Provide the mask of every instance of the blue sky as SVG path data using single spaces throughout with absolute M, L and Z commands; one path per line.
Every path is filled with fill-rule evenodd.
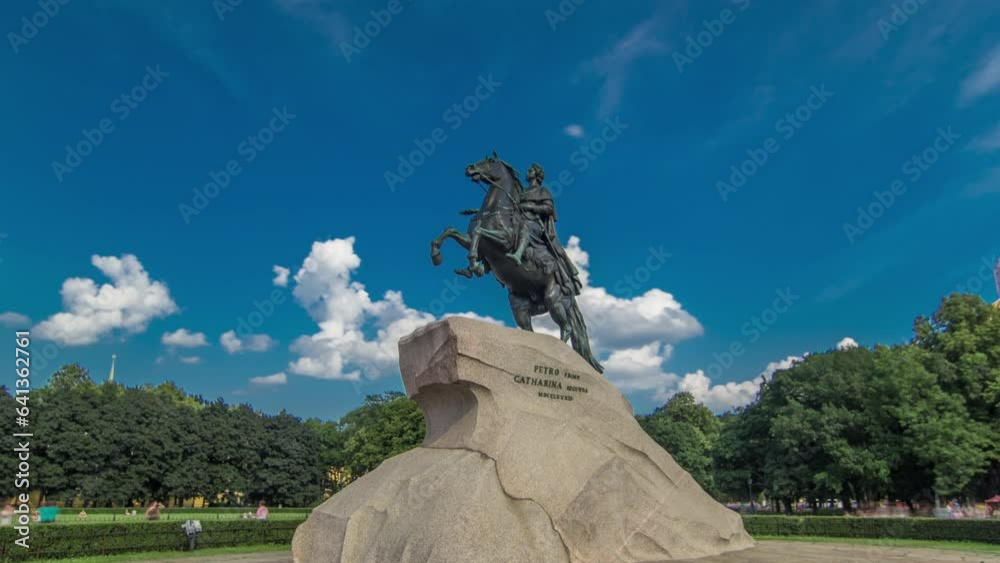
M 117 353 L 117 379 L 130 385 L 173 380 L 190 392 L 309 417 L 337 418 L 359 404 L 365 394 L 401 388 L 394 355 L 397 336 L 444 314 L 471 314 L 512 324 L 503 290 L 491 280 L 455 281 L 464 251 L 446 245 L 444 268 L 431 267 L 427 243 L 448 225 L 465 226 L 455 211 L 478 205 L 482 193 L 463 176 L 463 168 L 492 149 L 523 171 L 537 160 L 551 180 L 572 179 L 556 188 L 560 235 L 588 279 L 582 301 L 609 375 L 643 413 L 681 389 L 719 410 L 751 398 L 757 375 L 850 338 L 862 346 L 906 341 L 913 318 L 933 311 L 942 295 L 964 288 L 994 301 L 1000 176 L 1000 17 L 991 1 L 769 3 L 750 1 L 520 2 L 493 3 L 272 0 L 232 5 L 223 1 L 15 0 L 0 7 L 7 40 L 0 61 L 8 85 L 0 176 L 8 205 L 0 231 L 0 318 L 11 331 L 31 327 L 38 355 L 48 343 L 53 358 L 35 369 L 45 378 L 60 363 L 79 361 L 102 378 Z M 398 183 L 401 158 L 418 164 Z M 224 336 L 249 318 L 257 327 Z M 421 145 L 434 148 L 430 156 L 409 156 Z M 227 186 L 203 194 L 213 177 Z

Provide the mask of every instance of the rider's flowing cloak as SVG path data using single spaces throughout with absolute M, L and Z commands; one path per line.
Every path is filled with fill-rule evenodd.
M 551 206 L 553 211 L 540 226 L 544 228 L 544 232 L 538 232 L 531 228 L 533 246 L 542 246 L 549 252 L 544 252 L 537 258 L 546 270 L 551 269 L 556 276 L 556 280 L 565 295 L 579 295 L 582 289 L 582 283 L 579 279 L 577 269 L 561 244 L 556 229 L 557 216 L 551 192 L 543 186 L 537 186 L 522 192 L 522 200 Z

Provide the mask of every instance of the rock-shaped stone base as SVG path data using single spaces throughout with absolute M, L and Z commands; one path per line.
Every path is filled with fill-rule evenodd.
M 423 327 L 400 342 L 401 371 L 406 392 L 421 405 L 428 426 L 424 446 L 388 460 L 321 505 L 297 531 L 293 543 L 294 561 L 302 563 L 468 563 L 557 562 L 582 563 L 655 562 L 710 556 L 754 546 L 738 514 L 717 503 L 639 427 L 626 398 L 567 345 L 550 336 L 510 329 L 463 318 L 451 318 Z

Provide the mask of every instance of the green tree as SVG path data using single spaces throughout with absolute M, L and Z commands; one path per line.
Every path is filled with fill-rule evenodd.
M 758 401 L 737 415 L 741 420 L 731 421 L 732 432 L 727 432 L 726 447 L 731 448 L 737 439 L 749 441 L 754 447 L 740 449 L 742 455 L 720 459 L 719 466 L 731 471 L 741 463 L 760 472 L 755 478 L 766 495 L 782 501 L 788 510 L 800 498 L 810 499 L 815 509 L 825 499 L 840 498 L 848 506 L 852 498 L 875 500 L 888 486 L 888 463 L 886 459 L 884 438 L 878 428 L 873 425 L 867 405 L 871 398 L 869 380 L 874 365 L 870 350 L 858 348 L 810 355 L 806 360 L 776 374 L 762 388 Z
M 14 475 L 18 473 L 18 459 L 17 454 L 13 453 L 18 446 L 18 442 L 13 433 L 22 433 L 23 429 L 15 426 L 13 413 L 24 405 L 29 406 L 29 412 L 36 410 L 29 393 L 27 401 L 22 398 L 22 404 L 16 401 L 6 386 L 0 386 L 0 412 L 5 414 L 0 425 L 0 431 L 4 432 L 0 440 L 0 447 L 5 453 L 0 456 L 0 469 L 7 478 L 0 480 L 0 496 L 11 498 L 24 491 L 15 486 L 15 479 Z M 33 413 L 28 419 L 37 419 Z M 29 438 L 29 447 L 34 447 L 31 442 Z M 36 460 L 31 460 L 32 464 L 36 464 Z M 22 444 L 25 439 L 21 439 Z
M 325 495 L 332 495 L 339 491 L 344 485 L 343 481 L 337 478 L 347 466 L 346 441 L 347 437 L 345 432 L 340 427 L 340 423 L 313 418 L 305 421 L 305 425 L 312 429 L 319 441 L 319 464 L 323 471 L 323 478 L 322 485 Z
M 323 473 L 320 463 L 320 439 L 313 430 L 299 419 L 283 411 L 279 415 L 264 417 L 263 423 L 266 442 L 262 444 L 265 450 L 260 454 L 260 464 L 250 484 L 248 491 L 251 501 L 263 500 L 272 505 L 304 506 L 321 497 Z
M 961 487 L 966 491 L 991 496 L 1000 486 L 1000 385 L 1000 312 L 975 295 L 953 294 L 944 298 L 930 318 L 920 317 L 914 323 L 914 345 L 932 353 L 923 357 L 922 361 L 927 369 L 938 376 L 938 384 L 942 391 L 954 397 L 963 404 L 969 418 L 975 424 L 959 426 L 969 432 L 980 432 L 987 443 L 981 451 L 986 460 L 981 465 L 977 463 L 979 456 L 975 455 L 971 461 L 974 475 L 968 485 Z M 961 410 L 951 409 L 952 416 L 958 416 Z M 959 481 L 963 480 L 961 473 L 955 476 Z M 947 455 L 943 448 L 940 454 Z
M 679 465 L 689 473 L 705 490 L 715 491 L 712 451 L 720 435 L 722 424 L 714 414 L 706 407 L 696 403 L 692 394 L 683 391 L 671 397 L 666 404 L 658 408 L 651 415 L 641 415 L 636 417 L 640 425 L 652 439 L 672 455 Z
M 912 346 L 878 350 L 875 391 L 878 395 L 879 426 L 891 432 L 893 445 L 891 449 L 895 492 L 926 499 L 930 492 L 945 496 L 964 493 L 987 468 L 993 453 L 989 426 L 972 418 L 962 394 L 947 393 L 941 384 L 941 377 L 924 366 L 929 363 L 926 351 Z
M 94 476 L 107 464 L 111 451 L 107 443 L 111 430 L 102 415 L 104 411 L 101 394 L 86 370 L 78 364 L 65 365 L 52 375 L 47 386 L 32 391 L 31 398 L 34 403 L 35 422 L 33 447 L 38 479 L 35 481 L 45 498 L 67 502 L 84 493 L 93 493 L 97 487 Z
M 422 412 L 416 402 L 397 392 L 389 392 L 382 395 L 370 395 L 366 397 L 363 406 L 345 415 L 339 423 L 345 435 L 344 450 L 345 456 L 344 463 L 353 478 L 359 477 L 381 464 L 385 459 L 400 454 L 417 446 L 422 442 L 425 434 L 425 427 Z

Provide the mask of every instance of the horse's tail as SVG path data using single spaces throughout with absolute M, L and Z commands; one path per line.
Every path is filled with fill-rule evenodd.
M 604 368 L 593 353 L 591 349 L 586 323 L 575 297 L 571 297 L 569 312 L 569 319 L 572 332 L 573 347 L 577 352 L 581 356 L 599 373 L 604 373 Z

